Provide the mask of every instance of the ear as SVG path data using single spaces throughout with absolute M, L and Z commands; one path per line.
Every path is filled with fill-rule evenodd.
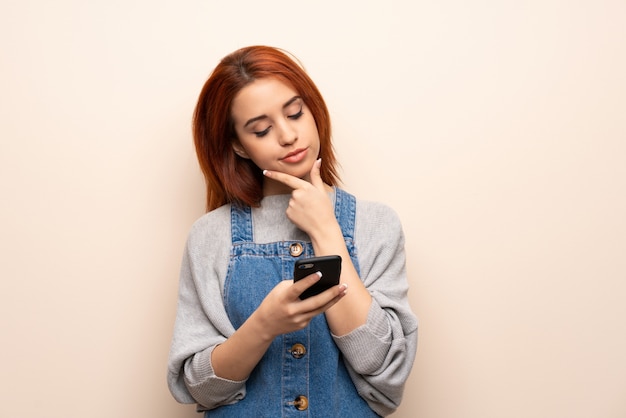
M 235 153 L 242 158 L 246 159 L 250 159 L 250 158 L 245 150 L 241 144 L 237 139 L 232 139 L 231 144 Z

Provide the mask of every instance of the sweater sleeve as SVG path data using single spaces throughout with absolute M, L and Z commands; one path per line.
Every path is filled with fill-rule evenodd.
M 391 209 L 384 205 L 375 203 L 358 203 L 355 236 L 361 279 L 373 298 L 366 324 L 341 337 L 334 336 L 335 341 L 345 357 L 350 375 L 359 393 L 378 414 L 385 416 L 395 411 L 401 402 L 405 383 L 409 376 L 415 357 L 417 345 L 417 319 L 410 308 L 407 297 L 408 285 L 406 274 L 406 257 L 404 247 L 404 236 L 399 218 Z
M 209 222 L 203 218 L 194 225 L 188 238 L 181 265 L 177 311 L 168 363 L 167 382 L 173 396 L 179 403 L 198 403 L 200 409 L 210 409 L 223 405 L 234 403 L 245 397 L 245 381 L 232 381 L 216 376 L 211 364 L 211 355 L 214 348 L 235 332 L 223 307 L 220 277 L 224 276 L 228 261 L 228 247 L 219 241 L 226 231 L 219 231 L 225 227 L 229 228 L 229 222 Z

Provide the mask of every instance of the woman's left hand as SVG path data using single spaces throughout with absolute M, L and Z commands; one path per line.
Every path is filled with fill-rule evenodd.
M 311 236 L 317 231 L 322 231 L 329 225 L 333 223 L 337 223 L 334 213 L 333 205 L 328 193 L 328 187 L 321 178 L 320 173 L 321 159 L 318 159 L 313 165 L 310 174 L 311 182 L 290 175 L 285 173 L 273 171 L 264 171 L 264 175 L 285 185 L 293 189 L 288 207 L 286 211 L 287 218 L 302 230 Z

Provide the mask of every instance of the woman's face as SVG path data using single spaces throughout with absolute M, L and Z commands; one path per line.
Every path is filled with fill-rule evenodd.
M 279 171 L 310 181 L 310 171 L 320 152 L 320 142 L 316 124 L 313 116 L 303 100 L 293 88 L 281 81 L 271 78 L 257 79 L 242 89 L 234 98 L 231 112 L 237 137 L 233 142 L 233 148 L 240 157 L 250 159 L 262 170 Z M 264 194 L 290 193 L 291 189 L 266 177 L 264 183 Z

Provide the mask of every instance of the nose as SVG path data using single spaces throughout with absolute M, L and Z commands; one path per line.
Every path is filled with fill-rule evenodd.
M 298 138 L 297 131 L 292 127 L 288 121 L 283 121 L 278 128 L 278 133 L 279 143 L 284 146 L 293 144 Z

